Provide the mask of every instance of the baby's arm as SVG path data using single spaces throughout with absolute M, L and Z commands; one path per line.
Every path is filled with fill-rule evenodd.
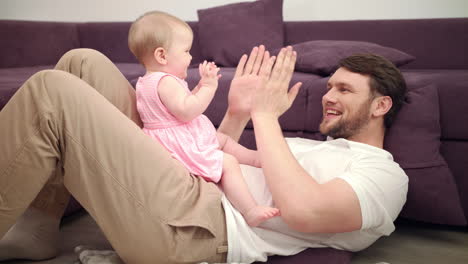
M 161 80 L 159 84 L 158 91 L 159 96 L 162 102 L 166 107 L 175 117 L 184 122 L 189 121 L 203 113 L 206 109 L 214 96 L 218 84 L 219 74 L 218 76 L 219 69 L 216 65 L 204 62 L 206 63 L 200 65 L 200 74 L 202 77 L 198 86 L 191 94 L 187 94 L 185 89 L 181 86 L 177 80 L 171 77 L 166 77 Z
M 220 149 L 224 152 L 232 155 L 238 160 L 240 164 L 244 164 L 260 168 L 261 164 L 259 156 L 257 151 L 249 149 L 241 145 L 228 136 L 222 133 L 218 132 L 217 137 L 220 145 Z

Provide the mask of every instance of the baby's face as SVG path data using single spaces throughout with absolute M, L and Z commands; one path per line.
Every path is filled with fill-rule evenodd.
M 173 34 L 172 43 L 168 50 L 167 55 L 167 66 L 169 73 L 170 73 L 184 80 L 187 76 L 187 69 L 190 64 L 192 57 L 190 54 L 190 50 L 192 45 L 193 37 L 192 32 L 188 29 L 182 26 L 178 26 L 174 28 Z

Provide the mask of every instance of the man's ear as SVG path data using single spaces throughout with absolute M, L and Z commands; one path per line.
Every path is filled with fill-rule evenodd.
M 166 52 L 164 48 L 160 47 L 159 47 L 154 51 L 153 55 L 155 59 L 159 64 L 166 65 L 167 63 Z
M 384 116 L 391 108 L 393 104 L 390 96 L 380 96 L 376 98 L 375 97 L 373 104 L 374 104 L 373 109 L 373 116 L 377 117 Z

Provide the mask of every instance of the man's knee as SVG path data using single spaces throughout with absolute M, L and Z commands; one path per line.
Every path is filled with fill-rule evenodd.
M 45 85 L 42 85 L 46 87 L 51 87 L 51 86 L 47 84 L 58 82 L 56 81 L 62 80 L 67 78 L 67 75 L 71 75 L 68 73 L 63 71 L 51 69 L 46 69 L 48 70 L 42 70 L 32 75 L 25 83 L 26 84 L 29 82 L 37 83 L 41 83 Z
M 101 57 L 105 57 L 105 55 L 98 51 L 93 49 L 85 48 L 76 48 L 78 49 L 73 49 L 65 53 L 62 57 L 63 58 L 88 58 Z
M 109 60 L 105 55 L 98 51 L 93 49 L 85 48 L 77 48 L 79 49 L 74 49 L 67 52 L 61 57 L 57 64 L 55 68 L 61 70 L 73 73 L 75 71 L 83 66 L 83 63 L 87 63 L 92 64 L 105 60 Z
M 26 87 L 32 91 L 47 91 L 47 95 L 60 94 L 65 94 L 70 92 L 72 87 L 79 85 L 80 80 L 74 76 L 69 73 L 63 71 L 57 70 L 43 70 L 36 73 L 27 80 L 24 85 Z

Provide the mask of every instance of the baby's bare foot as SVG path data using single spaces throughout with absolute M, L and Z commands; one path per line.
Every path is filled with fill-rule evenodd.
M 244 217 L 248 225 L 253 227 L 257 226 L 261 223 L 273 217 L 281 215 L 280 214 L 280 212 L 278 208 L 269 207 L 265 206 L 258 206 L 251 208 L 244 216 Z

